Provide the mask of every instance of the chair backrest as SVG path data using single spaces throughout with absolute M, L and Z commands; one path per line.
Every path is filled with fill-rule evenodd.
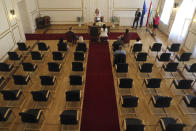
M 154 51 L 159 52 L 161 50 L 162 44 L 163 43 L 154 43 L 151 49 L 151 51 Z
M 160 86 L 162 79 L 156 78 L 152 78 L 147 80 L 148 82 L 149 83 L 145 86 L 148 88 L 160 88 Z
M 42 56 L 40 52 L 36 51 L 33 51 L 31 52 L 32 60 L 42 60 Z
M 84 43 L 78 43 L 76 49 L 76 51 L 81 51 L 86 52 L 87 51 L 86 44 Z
M 15 85 L 26 85 L 27 83 L 26 79 L 25 81 L 26 77 L 27 76 L 19 75 L 14 75 L 12 76 L 14 81 Z
M 170 59 L 171 53 L 162 53 L 160 57 L 159 61 L 169 61 Z
M 55 77 L 51 76 L 40 76 L 41 84 L 42 85 L 54 85 L 53 78 Z
M 123 98 L 123 102 L 122 106 L 125 107 L 137 107 L 138 105 L 138 99 L 139 101 L 138 97 L 134 96 L 127 95 L 129 96 L 122 96 Z
M 15 52 L 8 52 L 9 59 L 12 60 L 20 60 L 20 59 L 19 55 Z
M 127 73 L 128 71 L 128 64 L 126 63 L 119 63 L 118 65 L 117 63 L 117 68 L 116 72 L 119 73 Z
M 11 66 L 11 69 L 10 66 L 9 68 L 10 64 L 4 63 L 0 63 L 0 71 L 8 72 L 12 70 L 14 66 Z
M 165 71 L 174 72 L 178 71 L 177 70 L 178 64 L 180 64 L 175 62 L 171 62 L 167 64 L 166 67 Z
M 187 125 L 183 124 L 178 123 L 174 124 L 168 124 L 166 128 L 166 131 L 183 131 L 183 128 Z
M 12 110 L 10 110 L 10 107 L 0 107 L 0 122 L 3 122 L 4 120 L 4 122 L 8 120 L 12 112 Z
M 55 51 L 51 53 L 53 54 L 53 60 L 63 60 L 63 54 L 60 52 Z
M 47 51 L 48 50 L 48 46 L 43 42 L 39 42 L 38 45 L 38 49 L 41 51 Z
M 66 101 L 80 101 L 80 90 L 74 90 L 70 91 L 67 91 L 66 94 Z
M 47 101 L 49 97 L 50 96 L 47 97 L 48 90 L 42 90 L 40 91 L 31 91 L 32 96 L 34 101 Z M 50 95 L 50 92 L 49 93 Z
M 74 60 L 77 61 L 83 61 L 84 59 L 84 53 L 82 52 L 74 52 Z
M 156 102 L 155 107 L 169 107 L 172 99 L 172 97 L 164 96 L 155 96 L 155 98 Z
M 24 112 L 20 112 L 19 115 L 21 116 L 21 120 L 24 122 L 31 123 L 38 123 L 41 117 L 42 113 L 41 113 L 39 118 L 37 120 L 38 111 L 39 113 L 40 109 L 28 109 L 28 110 Z
M 81 62 L 72 62 L 72 71 L 83 71 L 83 63 Z
M 178 87 L 176 88 L 183 89 L 190 89 L 192 86 L 193 80 L 180 80 L 178 84 Z
M 34 71 L 35 69 L 34 70 L 34 65 L 31 63 L 22 63 L 23 69 L 25 71 Z
M 134 79 L 128 78 L 122 78 L 120 79 L 119 88 L 132 88 L 133 80 Z
M 174 52 L 178 52 L 180 48 L 180 45 L 182 44 L 178 43 L 173 43 L 170 47 L 170 51 Z
M 114 56 L 114 64 L 125 63 L 126 63 L 126 55 L 124 54 L 117 54 L 115 55 Z
M 60 120 L 61 124 L 70 125 L 70 124 L 73 125 L 78 123 L 77 116 L 77 110 L 65 110 L 61 113 L 60 118 Z
M 69 76 L 70 80 L 70 85 L 82 85 L 82 76 L 78 75 L 71 75 Z
M 137 55 L 136 61 L 146 61 L 147 59 L 147 55 L 149 55 L 145 52 L 141 52 L 137 54 Z
M 18 45 L 18 49 L 21 51 L 27 51 L 28 49 L 28 48 L 24 42 L 18 42 L 17 45 Z
M 145 126 L 140 119 L 132 118 L 127 118 L 126 121 L 126 131 L 144 131 Z
M 144 63 L 143 65 L 142 63 L 141 70 L 140 71 L 144 73 L 151 73 L 152 71 L 153 64 L 151 63 Z
M 184 52 L 186 53 L 181 54 L 180 59 L 180 61 L 189 61 L 192 54 L 193 53 Z
M 132 52 L 141 52 L 142 50 L 142 46 L 144 45 L 140 44 L 134 44 L 133 47 Z
M 58 45 L 57 43 L 58 51 L 67 51 L 68 47 L 67 49 L 67 44 L 65 43 L 59 43 Z
M 1 90 L 0 93 L 2 93 L 4 100 L 18 100 L 22 94 L 23 93 L 19 90 Z
M 190 104 L 192 107 L 196 107 L 196 96 L 193 96 L 193 97 L 190 102 Z
M 60 64 L 55 62 L 48 62 L 48 70 L 54 72 L 52 71 L 59 72 L 60 70 Z
M 190 67 L 189 71 L 192 72 L 196 72 L 196 63 L 193 63 Z

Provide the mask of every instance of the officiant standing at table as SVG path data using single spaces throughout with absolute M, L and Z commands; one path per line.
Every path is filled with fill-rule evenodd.
M 136 24 L 136 30 L 138 26 L 139 19 L 141 15 L 141 13 L 139 7 L 135 13 L 135 17 L 132 28 L 134 28 L 135 22 Z
M 96 9 L 95 12 L 94 22 L 103 22 L 103 16 L 101 16 L 101 12 L 100 14 L 99 9 Z

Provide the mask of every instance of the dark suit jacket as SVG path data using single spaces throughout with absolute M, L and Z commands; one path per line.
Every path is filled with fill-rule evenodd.
M 131 35 L 130 37 L 130 33 L 126 34 L 125 33 L 122 39 L 123 43 L 129 43 Z
M 94 26 L 93 25 L 90 29 L 90 35 L 93 36 L 99 36 L 99 32 L 98 27 Z
M 69 30 L 66 34 L 67 40 L 68 42 L 72 42 L 77 40 L 77 37 L 74 32 L 70 31 Z

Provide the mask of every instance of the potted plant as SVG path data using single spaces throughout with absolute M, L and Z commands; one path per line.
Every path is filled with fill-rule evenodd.
M 79 24 L 79 26 L 80 28 L 83 21 L 83 16 L 79 16 L 78 18 L 77 16 L 77 21 Z
M 112 16 L 111 19 L 112 27 L 114 28 L 115 27 L 115 23 L 118 22 L 118 18 L 116 16 Z

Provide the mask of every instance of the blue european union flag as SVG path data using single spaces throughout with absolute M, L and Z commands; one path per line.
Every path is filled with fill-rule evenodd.
M 143 24 L 143 20 L 145 13 L 146 15 L 147 9 L 146 5 L 145 0 L 144 1 L 143 8 L 141 17 L 140 22 L 140 26 L 141 28 Z

